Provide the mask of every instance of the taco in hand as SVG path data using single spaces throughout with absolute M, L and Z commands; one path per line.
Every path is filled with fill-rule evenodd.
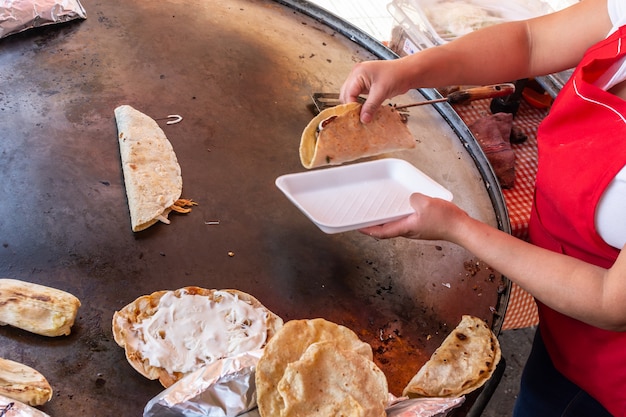
M 414 148 L 415 140 L 402 118 L 401 114 L 392 106 L 381 106 L 370 123 L 365 124 L 360 121 L 361 103 L 349 103 L 325 109 L 309 122 L 302 134 L 300 146 L 300 157 L 303 166 L 308 169 L 329 165 L 337 165 L 358 159 L 395 151 Z

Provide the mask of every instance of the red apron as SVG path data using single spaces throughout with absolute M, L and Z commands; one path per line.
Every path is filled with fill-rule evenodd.
M 593 85 L 594 81 L 600 76 L 618 59 L 626 54 L 626 25 L 605 40 L 590 48 L 557 98 L 550 112 L 538 129 L 539 154 L 534 205 L 529 227 L 530 240 L 536 245 L 586 261 L 605 268 L 611 267 L 620 252 L 605 243 L 597 233 L 594 224 L 595 209 L 603 192 L 616 175 L 626 164 L 626 101 Z M 603 330 L 561 314 L 538 302 L 542 336 L 555 367 L 564 375 L 595 398 L 615 416 L 626 416 L 626 332 L 615 332 Z

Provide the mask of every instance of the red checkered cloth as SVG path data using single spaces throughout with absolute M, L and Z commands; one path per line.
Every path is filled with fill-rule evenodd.
M 509 213 L 512 235 L 525 240 L 528 236 L 528 223 L 532 204 L 537 166 L 537 146 L 536 133 L 537 127 L 548 111 L 534 108 L 522 101 L 518 112 L 513 121 L 514 126 L 523 132 L 528 138 L 524 143 L 511 145 L 516 154 L 515 173 L 515 186 L 510 189 L 503 189 L 503 195 Z M 455 110 L 468 126 L 476 120 L 491 114 L 489 108 L 490 100 L 478 100 L 467 104 L 454 106 Z
M 514 126 L 520 130 L 527 136 L 527 140 L 520 144 L 513 144 L 512 147 L 516 154 L 515 173 L 515 184 L 512 189 L 502 189 L 504 198 L 509 214 L 512 235 L 524 240 L 528 239 L 528 227 L 532 204 L 537 166 L 537 148 L 536 129 L 547 113 L 547 109 L 537 109 L 522 101 L 519 109 L 513 121 Z M 513 283 L 508 306 L 503 325 L 501 330 L 529 327 L 537 325 L 539 321 L 536 304 L 533 297 L 519 286 Z M 470 126 L 475 120 L 491 114 L 489 107 L 491 100 L 478 100 L 467 104 L 457 105 L 453 107 L 465 123 Z

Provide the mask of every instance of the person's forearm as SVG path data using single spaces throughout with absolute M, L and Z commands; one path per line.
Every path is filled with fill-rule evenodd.
M 626 263 L 626 256 L 618 260 L 612 270 L 607 270 L 570 257 L 543 249 L 523 241 L 471 218 L 467 217 L 455 228 L 450 240 L 464 247 L 488 264 L 532 294 L 539 300 L 557 311 L 598 327 L 622 331 L 626 330 L 626 303 L 624 299 L 624 276 L 618 276 Z
M 439 87 L 451 85 L 482 85 L 514 81 L 518 79 L 548 74 L 574 67 L 589 47 L 606 36 L 611 28 L 611 24 L 606 7 L 606 0 L 584 0 L 562 11 L 525 21 L 510 22 L 481 29 L 438 47 L 428 48 L 413 55 L 401 59 L 401 78 L 413 82 L 405 88 L 428 87 Z
M 450 85 L 482 85 L 513 81 L 528 76 L 529 53 L 526 24 L 522 22 L 513 22 L 487 28 L 467 35 L 444 45 L 426 49 L 415 54 L 400 59 L 398 63 L 398 78 L 413 83 L 405 88 L 426 87 L 440 87 Z
M 626 331 L 626 247 L 620 252 L 614 265 L 607 270 L 571 257 L 544 249 L 519 239 L 471 217 L 454 203 L 416 193 L 410 196 L 410 202 L 415 212 L 407 217 L 384 224 L 361 229 L 362 233 L 377 238 L 387 239 L 401 236 L 406 238 L 428 240 L 445 240 L 461 246 L 519 285 L 545 304 L 562 313 L 592 325 L 609 330 Z

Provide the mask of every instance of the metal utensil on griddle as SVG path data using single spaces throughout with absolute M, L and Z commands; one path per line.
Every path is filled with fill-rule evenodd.
M 328 108 L 334 107 L 338 105 L 342 104 L 339 98 L 339 93 L 313 93 L 311 97 L 313 101 L 316 112 L 318 113 Z M 365 98 L 361 96 L 356 100 L 362 104 L 365 102 Z
M 459 104 L 481 99 L 493 98 L 506 96 L 515 92 L 515 85 L 511 83 L 499 84 L 469 88 L 456 91 L 451 93 L 445 97 L 438 99 L 427 100 L 410 104 L 398 105 L 393 105 L 397 110 L 401 110 L 413 107 L 443 102 L 447 102 L 451 104 Z M 325 109 L 331 107 L 341 104 L 338 93 L 315 93 L 311 96 L 318 112 L 320 112 Z M 359 100 L 362 104 L 366 99 L 359 96 Z

